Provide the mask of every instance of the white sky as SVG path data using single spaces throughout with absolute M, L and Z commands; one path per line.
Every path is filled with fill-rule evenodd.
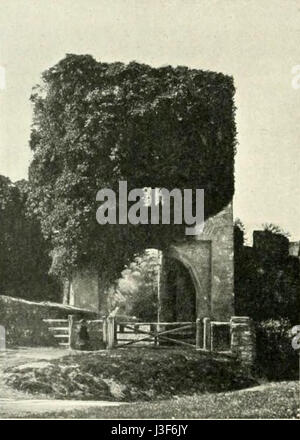
M 26 177 L 31 155 L 28 144 L 32 113 L 29 98 L 32 86 L 38 82 L 41 72 L 56 63 L 67 53 L 90 54 L 100 61 L 120 61 L 127 62 L 134 60 L 157 66 L 169 64 L 220 71 L 234 76 L 236 88 L 237 121 L 239 146 L 236 158 L 236 193 L 234 203 L 235 216 L 240 217 L 249 231 L 265 222 L 275 222 L 290 232 L 293 239 L 300 239 L 300 188 L 299 184 L 300 164 L 299 144 L 300 134 L 300 89 L 294 90 L 291 84 L 293 66 L 300 65 L 300 0 L 89 0 L 0 0 L 0 66 L 5 67 L 6 87 L 0 91 L 0 172 L 14 180 Z

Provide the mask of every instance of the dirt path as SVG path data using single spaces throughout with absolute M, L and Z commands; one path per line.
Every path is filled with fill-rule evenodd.
M 68 354 L 68 350 L 54 348 L 42 347 L 23 347 L 16 349 L 11 349 L 4 351 L 0 351 L 0 399 L 36 399 L 36 396 L 33 396 L 27 393 L 21 392 L 7 386 L 3 380 L 3 373 L 6 368 L 11 367 L 20 366 L 42 361 L 47 361 L 61 357 L 62 357 Z M 2 406 L 0 403 L 0 410 Z
M 28 398 L 24 400 L 17 399 L 0 399 L 0 419 L 9 418 L 30 418 L 32 414 L 37 415 L 46 415 L 50 413 L 55 415 L 61 413 L 65 413 L 67 418 L 67 413 L 76 410 L 83 410 L 88 411 L 89 409 L 94 410 L 97 408 L 117 406 L 124 405 L 124 403 L 101 401 L 59 400 L 41 399 L 29 400 Z
M 47 347 L 21 347 L 14 349 L 9 349 L 5 351 L 0 351 L 0 370 L 8 367 L 20 365 L 24 363 L 37 361 L 44 360 L 49 360 L 59 358 L 68 355 L 69 351 L 66 349 Z
M 41 414 L 51 412 L 66 412 L 78 409 L 84 409 L 107 406 L 118 406 L 122 403 L 101 401 L 57 400 L 52 399 L 48 396 L 42 395 L 38 396 L 23 392 L 18 391 L 6 385 L 2 379 L 5 368 L 19 366 L 17 367 L 28 366 L 32 364 L 40 364 L 68 355 L 69 351 L 66 349 L 42 347 L 33 348 L 25 347 L 24 348 L 12 349 L 4 352 L 0 352 L 0 418 L 12 418 L 19 417 L 30 418 L 30 414 Z

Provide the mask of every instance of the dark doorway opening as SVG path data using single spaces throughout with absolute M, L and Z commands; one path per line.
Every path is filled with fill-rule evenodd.
M 196 310 L 196 292 L 192 278 L 187 268 L 180 262 L 178 260 L 172 259 L 168 269 L 167 278 L 167 295 L 169 299 L 169 306 L 170 316 L 173 321 L 180 322 L 195 322 L 197 317 Z

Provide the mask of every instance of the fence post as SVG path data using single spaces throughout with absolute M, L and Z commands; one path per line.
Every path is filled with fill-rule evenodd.
M 214 349 L 214 334 L 215 336 L 214 328 L 215 326 L 213 322 L 211 322 L 210 325 L 210 351 L 212 352 Z
M 1 325 L 0 326 L 0 351 L 5 351 L 6 349 L 6 334 L 5 327 Z
M 117 345 L 117 339 L 118 329 L 118 325 L 115 317 L 114 319 L 114 346 Z
M 115 343 L 115 321 L 114 317 L 108 317 L 107 320 L 107 347 L 108 349 L 112 349 L 114 347 Z
M 211 350 L 211 323 L 210 318 L 207 317 L 203 319 L 203 349 L 209 351 Z
M 106 316 L 103 316 L 103 325 L 102 329 L 103 335 L 103 343 L 107 344 L 107 320 Z
M 201 342 L 201 321 L 198 317 L 196 320 L 196 349 L 200 349 L 201 347 L 200 348 Z
M 72 347 L 73 340 L 74 322 L 74 315 L 68 315 L 68 319 L 69 335 L 68 341 L 69 345 L 69 349 L 73 348 Z

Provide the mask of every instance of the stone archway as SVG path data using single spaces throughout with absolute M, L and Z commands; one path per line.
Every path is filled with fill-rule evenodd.
M 176 303 L 179 304 L 181 309 L 191 309 L 190 303 L 192 295 L 190 294 L 191 286 L 187 286 L 186 278 L 182 272 L 186 272 L 193 287 L 194 301 L 194 307 L 195 313 L 190 313 L 191 317 L 194 315 L 194 319 L 187 319 L 188 313 L 184 321 L 194 320 L 198 317 L 210 316 L 210 244 L 209 242 L 202 242 L 201 245 L 193 243 L 187 243 L 171 246 L 169 250 L 164 254 L 162 266 L 161 307 L 161 319 L 168 321 L 170 316 L 173 315 L 173 321 L 182 321 L 178 316 L 182 315 L 180 309 L 175 313 L 169 310 L 175 300 L 176 295 L 184 295 L 184 298 L 176 298 Z M 176 280 L 170 280 L 170 275 L 175 271 Z M 178 284 L 185 283 L 185 288 L 178 288 Z M 195 255 L 199 252 L 198 259 Z
M 203 231 L 200 235 L 173 244 L 168 250 L 164 251 L 161 281 L 161 301 L 160 312 L 161 320 L 169 321 L 173 319 L 170 310 L 170 292 L 167 288 L 166 284 L 168 269 L 174 259 L 180 262 L 187 270 L 192 280 L 196 295 L 196 318 L 208 317 L 214 320 L 223 321 L 229 321 L 234 314 L 233 255 L 233 225 L 232 202 L 215 216 L 205 220 Z M 72 305 L 98 311 L 105 313 L 107 309 L 107 286 L 95 271 L 86 271 L 75 274 L 70 284 Z
M 215 216 L 208 219 L 205 223 L 203 231 L 200 235 L 186 241 L 172 245 L 164 255 L 162 275 L 161 298 L 161 315 L 162 319 L 168 320 L 171 315 L 169 308 L 170 306 L 170 293 L 166 284 L 169 270 L 172 266 L 172 260 L 177 260 L 187 269 L 193 282 L 196 294 L 196 317 L 199 318 L 209 317 L 215 320 L 229 320 L 234 314 L 233 258 L 233 229 L 232 204 L 230 204 Z
M 190 267 L 175 257 L 165 256 L 163 259 L 162 269 L 163 273 L 163 284 L 160 289 L 161 293 L 159 300 L 160 317 L 160 321 L 187 322 L 195 322 L 197 317 L 197 295 L 195 286 L 196 280 L 191 272 Z

